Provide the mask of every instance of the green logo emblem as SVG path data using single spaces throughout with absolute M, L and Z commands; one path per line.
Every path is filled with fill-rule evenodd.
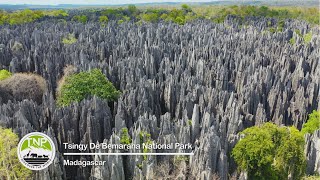
M 50 165 L 53 161 L 55 157 L 55 149 L 54 144 L 50 137 L 42 133 L 36 132 L 32 133 L 30 133 L 24 136 L 20 141 L 18 145 L 18 157 L 20 161 L 23 165 L 29 169 L 34 170 L 40 170 L 44 169 Z

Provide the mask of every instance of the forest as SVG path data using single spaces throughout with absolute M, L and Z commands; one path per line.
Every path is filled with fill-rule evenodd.
M 242 19 L 249 17 L 264 17 L 280 19 L 297 19 L 306 21 L 310 23 L 319 25 L 320 19 L 317 15 L 319 11 L 317 7 L 312 8 L 300 7 L 285 7 L 249 6 L 239 6 L 235 5 L 231 6 L 197 6 L 193 8 L 187 4 L 183 4 L 180 8 L 173 8 L 169 9 L 161 8 L 147 8 L 139 9 L 134 5 L 130 5 L 126 8 L 121 7 L 117 8 L 95 9 L 85 10 L 78 15 L 77 12 L 66 10 L 31 10 L 29 9 L 13 11 L 0 11 L 0 24 L 6 24 L 15 25 L 37 21 L 46 20 L 49 18 L 63 20 L 72 20 L 84 23 L 91 21 L 98 21 L 104 23 L 108 22 L 108 20 L 116 20 L 120 23 L 132 20 L 138 23 L 145 22 L 153 22 L 153 23 L 161 21 L 172 22 L 182 25 L 196 19 L 208 19 L 218 23 L 223 21 L 228 16 L 236 16 Z
M 242 5 L 224 6 L 194 6 L 183 4 L 179 7 L 159 8 L 128 6 L 120 7 L 46 10 L 40 9 L 0 10 L 0 179 L 110 179 L 114 180 L 153 179 L 209 180 L 213 179 L 272 180 L 311 180 L 320 178 L 320 35 L 319 7 L 287 7 Z M 178 150 L 179 153 L 194 153 L 192 156 L 125 155 L 121 156 L 99 155 L 67 156 L 62 153 L 77 151 L 64 149 L 63 143 L 98 143 L 132 144 L 173 143 L 192 144 L 192 149 Z M 44 170 L 30 171 L 17 161 L 16 150 L 19 139 L 31 132 L 43 132 L 53 139 L 57 150 L 54 163 Z M 162 149 L 156 150 L 144 148 L 138 150 L 87 150 L 86 153 L 151 153 L 171 153 L 175 150 Z M 102 166 L 64 166 L 62 161 L 67 160 L 104 160 L 108 162 Z

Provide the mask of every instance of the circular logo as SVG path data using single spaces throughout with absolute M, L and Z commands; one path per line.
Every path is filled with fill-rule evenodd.
M 55 157 L 55 147 L 53 142 L 50 137 L 42 133 L 37 132 L 33 132 L 26 135 L 19 142 L 17 151 L 18 153 L 18 157 L 20 161 L 23 165 L 29 169 L 34 170 L 40 170 L 44 169 L 50 165 L 53 161 Z

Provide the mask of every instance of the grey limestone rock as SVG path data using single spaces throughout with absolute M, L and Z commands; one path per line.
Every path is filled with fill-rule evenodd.
M 120 25 L 112 21 L 102 29 L 98 23 L 90 22 L 85 24 L 69 21 L 65 23 L 51 22 L 36 22 L 18 26 L 3 26 L 0 30 L 0 68 L 9 69 L 12 73 L 23 72 L 36 73 L 45 79 L 47 86 L 40 98 L 21 98 L 15 102 L 12 92 L 0 86 L 0 126 L 11 128 L 21 136 L 33 131 L 50 132 L 59 151 L 54 163 L 44 172 L 36 175 L 36 179 L 155 179 L 161 174 L 167 174 L 169 178 L 188 179 L 211 179 L 216 176 L 226 180 L 231 174 L 246 180 L 246 173 L 237 174 L 235 164 L 229 154 L 239 139 L 238 134 L 243 129 L 269 121 L 282 125 L 295 126 L 300 129 L 307 119 L 307 115 L 314 110 L 320 108 L 320 96 L 319 29 L 313 28 L 306 23 L 301 21 L 285 20 L 286 26 L 283 31 L 274 33 L 266 31 L 268 20 L 275 19 L 256 18 L 246 19 L 248 26 L 241 26 L 234 17 L 228 17 L 224 23 L 218 24 L 205 20 L 199 20 L 181 25 L 164 22 L 151 24 L 145 23 L 139 26 L 131 22 L 126 22 Z M 120 138 L 119 132 L 124 127 L 128 128 L 133 143 L 141 144 L 140 133 L 149 133 L 152 141 L 159 143 L 192 143 L 192 150 L 154 150 L 154 152 L 194 152 L 194 156 L 186 157 L 179 166 L 175 166 L 176 156 L 170 156 L 89 156 L 71 157 L 61 156 L 65 151 L 62 143 L 84 143 L 109 142 L 118 143 Z M 117 102 L 108 102 L 97 97 L 89 97 L 82 101 L 66 107 L 57 107 L 55 101 L 58 81 L 64 76 L 63 68 L 70 65 L 81 71 L 99 68 L 106 76 L 122 93 Z M 306 137 L 306 154 L 309 174 L 319 172 L 319 131 Z M 80 167 L 62 166 L 64 157 L 76 160 L 107 160 L 106 166 Z M 61 41 L 62 37 L 74 33 L 79 40 L 73 45 L 64 45 Z M 305 44 L 294 29 L 300 29 L 302 35 L 312 31 L 312 41 Z M 168 172 L 157 172 L 163 163 L 168 167 Z M 296 37 L 296 43 L 290 44 L 290 37 Z M 184 173 L 175 174 L 180 167 Z M 142 152 L 142 149 L 128 152 Z

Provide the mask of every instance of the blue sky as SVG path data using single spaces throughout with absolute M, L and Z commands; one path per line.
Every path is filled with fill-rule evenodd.
M 205 2 L 214 1 L 212 0 L 0 0 L 0 4 L 30 4 L 47 5 L 66 4 L 119 4 L 138 3 L 142 3 L 159 2 L 163 1 L 164 2 Z

